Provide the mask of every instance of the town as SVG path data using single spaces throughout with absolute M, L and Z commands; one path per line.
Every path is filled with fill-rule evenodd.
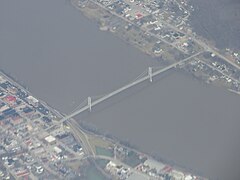
M 93 174 L 97 176 L 102 176 L 106 179 L 138 180 L 145 179 L 172 180 L 203 180 L 207 179 L 196 172 L 177 166 L 166 161 L 158 160 L 147 154 L 140 152 L 129 145 L 121 143 L 116 140 L 97 133 L 83 125 L 72 116 L 67 119 L 68 115 L 62 113 L 51 107 L 45 102 L 35 96 L 6 73 L 0 70 L 0 168 L 0 179 L 86 179 Z M 116 0 L 70 0 L 73 6 L 79 10 L 87 17 L 97 22 L 101 31 L 110 32 L 159 61 L 160 69 L 174 68 L 183 71 L 208 84 L 225 88 L 236 94 L 240 94 L 240 53 L 229 49 L 221 50 L 217 49 L 208 41 L 198 36 L 192 31 L 188 21 L 189 16 L 194 10 L 188 0 Z M 91 111 L 91 99 L 90 96 L 85 110 Z M 152 82 L 152 75 L 156 72 L 150 67 L 148 73 Z
M 154 0 L 150 1 L 122 0 L 71 0 L 71 3 L 87 17 L 96 21 L 99 25 L 101 30 L 105 31 L 109 31 L 113 33 L 118 37 L 124 40 L 149 55 L 157 59 L 163 67 L 165 67 L 177 61 L 177 62 L 189 57 L 194 56 L 189 64 L 182 68 L 198 79 L 205 82 L 224 87 L 233 92 L 239 94 L 240 88 L 240 75 L 239 71 L 240 67 L 240 53 L 229 49 L 221 50 L 217 49 L 206 40 L 196 35 L 192 30 L 188 22 L 190 14 L 195 10 L 188 0 L 182 0 L 160 1 Z M 197 54 L 203 52 L 199 55 Z

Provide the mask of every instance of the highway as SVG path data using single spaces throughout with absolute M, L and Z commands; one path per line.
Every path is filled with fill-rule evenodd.
M 100 98 L 94 101 L 92 101 L 91 106 L 92 107 L 93 107 L 102 102 L 124 91 L 147 80 L 149 80 L 149 76 L 147 75 L 143 77 L 138 79 L 137 80 L 122 87 Z M 178 62 L 172 64 L 166 67 L 161 69 L 154 72 L 152 72 L 152 77 L 154 77 L 179 65 L 186 62 L 202 53 L 203 52 L 199 52 L 195 54 Z M 87 110 L 89 110 L 89 105 L 87 105 L 66 116 L 59 121 L 58 122 L 58 123 L 62 123 L 69 119 L 70 119 L 79 114 Z M 48 129 L 52 128 L 52 126 L 48 128 Z
M 83 149 L 86 154 L 91 155 L 94 157 L 95 157 L 95 153 L 93 149 L 92 148 L 92 147 L 89 142 L 88 137 L 80 127 L 78 123 L 73 119 L 70 119 L 72 120 L 67 122 L 67 123 L 71 129 L 73 133 L 74 136 L 77 140 L 78 141 L 83 144 Z

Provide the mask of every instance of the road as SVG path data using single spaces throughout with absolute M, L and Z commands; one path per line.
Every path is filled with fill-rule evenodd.
M 143 77 L 138 79 L 137 80 L 122 87 L 100 98 L 96 100 L 91 103 L 92 104 L 91 107 L 93 107 L 102 102 L 105 101 L 110 98 L 130 88 L 143 82 L 147 80 L 149 80 L 149 76 L 147 75 Z M 166 67 L 156 71 L 152 73 L 152 77 L 154 77 L 179 65 L 186 62 L 187 61 L 197 56 L 203 52 L 199 52 L 195 54 L 178 62 L 172 64 Z M 58 124 L 66 121 L 85 111 L 89 110 L 89 106 L 87 105 L 66 116 L 59 121 L 58 120 Z M 52 127 L 56 125 L 51 126 L 45 130 L 48 130 L 52 128 Z
M 101 159 L 111 161 L 116 164 L 119 165 L 123 165 L 121 166 L 131 169 L 129 170 L 140 175 L 144 177 L 146 178 L 144 179 L 151 179 L 149 178 L 151 177 L 146 174 L 142 172 L 135 169 L 119 160 L 112 157 L 101 155 L 95 155 L 97 156 L 92 157 L 94 156 L 85 156 L 84 158 L 78 157 L 71 158 L 64 160 L 65 162 L 70 161 L 79 160 L 77 159 L 82 160 L 88 158 Z
M 92 148 L 91 144 L 89 142 L 87 134 L 85 134 L 85 133 L 80 127 L 78 123 L 73 119 L 70 120 L 72 121 L 68 121 L 67 124 L 71 129 L 75 138 L 83 145 L 84 152 L 88 155 L 92 155 L 93 157 L 95 156 L 95 152 Z
M 136 27 L 141 29 L 142 31 L 151 35 L 154 37 L 155 37 L 165 43 L 177 49 L 183 53 L 186 54 L 186 52 L 179 48 L 175 45 L 169 42 L 162 38 L 161 38 L 148 30 L 141 28 L 137 25 L 135 24 L 131 21 L 116 13 L 112 11 L 108 11 L 110 10 L 105 6 L 93 0 L 88 0 L 91 2 L 104 9 L 108 12 L 112 13 L 111 14 L 116 16 L 133 25 Z M 74 4 L 73 0 L 72 2 L 73 6 L 80 10 L 80 8 L 76 5 L 78 4 Z
M 202 41 L 196 38 L 191 34 L 180 30 L 176 27 L 170 24 L 165 21 L 161 20 L 161 24 L 162 23 L 168 27 L 176 31 L 184 34 L 188 36 L 189 38 L 190 36 L 192 40 L 201 47 L 205 49 L 205 50 L 213 53 L 221 58 L 235 67 L 239 70 L 240 70 L 240 66 L 239 66 L 235 63 L 233 62 L 229 59 L 224 56 L 217 51 L 212 48 L 208 45 Z M 156 15 L 155 17 L 157 18 Z
M 237 79 L 225 73 L 212 65 L 207 63 L 202 60 L 198 58 L 195 58 L 200 61 L 207 66 L 208 66 L 214 70 L 215 70 L 220 73 L 229 78 L 239 83 L 240 83 L 240 80 Z
M 196 39 L 197 38 L 192 38 L 195 42 L 202 46 L 208 51 L 213 53 L 230 64 L 232 65 L 239 70 L 240 70 L 240 66 L 233 62 L 229 59 L 224 56 L 212 48 L 208 46 L 203 42 Z
M 191 37 L 192 40 L 201 47 L 207 51 L 211 52 L 218 56 L 224 60 L 228 63 L 232 65 L 238 69 L 239 70 L 240 70 L 240 66 L 233 62 L 229 59 L 218 52 L 202 41 L 196 38 L 191 34 L 180 30 L 176 27 L 170 24 L 163 20 L 161 20 L 161 24 L 162 23 L 166 26 L 178 32 L 180 32 L 189 37 Z M 109 10 L 107 7 L 93 0 L 88 0 L 91 2 L 102 8 L 111 13 L 111 14 L 116 16 L 120 18 L 129 23 L 130 23 L 139 28 L 143 31 L 146 32 L 167 44 L 177 49 L 182 52 L 182 53 L 187 54 L 187 53 L 178 47 L 174 44 L 167 41 L 154 34 L 148 30 L 144 30 L 144 29 L 139 27 L 138 25 L 134 24 L 133 23 L 133 22 L 114 12 Z M 71 1 L 74 6 L 79 9 L 81 9 L 72 1 Z M 160 19 L 156 17 L 158 16 L 153 16 L 155 17 L 158 19 Z

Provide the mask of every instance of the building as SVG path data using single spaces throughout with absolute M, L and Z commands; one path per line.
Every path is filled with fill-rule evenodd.
M 26 98 L 28 103 L 33 106 L 36 107 L 38 106 L 39 101 L 35 98 L 33 96 L 29 96 Z
M 7 103 L 11 105 L 15 104 L 16 100 L 17 100 L 15 96 L 9 95 L 4 98 L 4 99 Z
M 46 137 L 45 138 L 44 140 L 49 144 L 54 144 L 56 142 L 56 138 L 54 136 L 50 135 Z
M 55 145 L 54 150 L 56 153 L 56 154 L 60 154 L 62 151 L 63 150 L 58 147 L 56 146 Z

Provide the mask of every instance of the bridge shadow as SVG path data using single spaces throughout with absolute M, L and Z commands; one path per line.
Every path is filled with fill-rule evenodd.
M 170 76 L 168 75 L 177 69 L 171 69 L 158 75 L 153 78 L 153 82 L 151 82 L 147 80 L 128 89 L 108 99 L 93 107 L 91 112 L 89 111 L 82 112 L 82 113 L 74 117 L 76 120 L 80 121 L 84 121 L 88 123 L 89 123 L 90 126 L 94 126 L 92 123 L 87 121 L 88 118 L 91 118 L 91 116 L 95 116 L 99 113 L 104 111 L 109 108 L 113 106 L 115 106 L 123 101 L 125 101 L 130 98 L 143 91 L 151 86 L 155 86 L 157 83 L 161 83 L 161 80 L 168 76 Z

